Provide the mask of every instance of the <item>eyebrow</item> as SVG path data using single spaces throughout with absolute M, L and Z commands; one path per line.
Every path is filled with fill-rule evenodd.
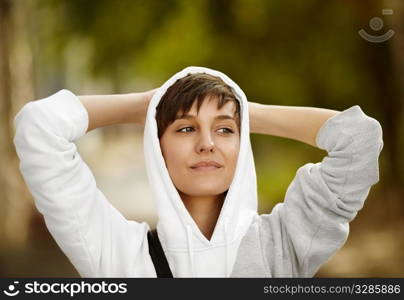
M 218 115 L 213 119 L 218 120 L 224 120 L 228 119 L 232 120 L 236 122 L 236 120 L 233 116 L 227 115 Z M 196 117 L 195 115 L 187 114 L 186 114 L 182 116 L 178 116 L 175 120 L 186 119 L 195 119 Z

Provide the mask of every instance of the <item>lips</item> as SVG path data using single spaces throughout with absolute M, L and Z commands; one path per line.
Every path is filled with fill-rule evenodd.
M 192 169 L 197 170 L 214 170 L 222 167 L 223 166 L 219 163 L 215 161 L 209 160 L 211 161 L 201 161 L 191 166 Z

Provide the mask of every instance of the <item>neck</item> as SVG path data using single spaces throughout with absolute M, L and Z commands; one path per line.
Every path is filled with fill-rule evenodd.
M 211 238 L 225 198 L 225 194 L 222 194 L 214 196 L 190 196 L 183 193 L 179 191 L 179 193 L 185 206 L 197 225 L 204 236 L 209 240 Z

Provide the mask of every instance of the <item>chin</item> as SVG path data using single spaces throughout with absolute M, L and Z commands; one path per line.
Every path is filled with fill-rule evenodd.
M 200 186 L 196 189 L 195 188 L 189 191 L 185 190 L 184 193 L 191 196 L 196 196 L 200 197 L 205 196 L 216 196 L 222 194 L 228 190 L 225 188 L 214 188 L 210 187 L 204 188 Z

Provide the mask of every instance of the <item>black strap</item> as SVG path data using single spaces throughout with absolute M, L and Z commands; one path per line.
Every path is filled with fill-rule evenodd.
M 153 230 L 149 230 L 147 235 L 148 239 L 149 249 L 149 253 L 152 259 L 157 275 L 158 278 L 173 278 L 173 276 L 167 261 L 165 254 L 158 237 L 157 230 L 155 229 Z

